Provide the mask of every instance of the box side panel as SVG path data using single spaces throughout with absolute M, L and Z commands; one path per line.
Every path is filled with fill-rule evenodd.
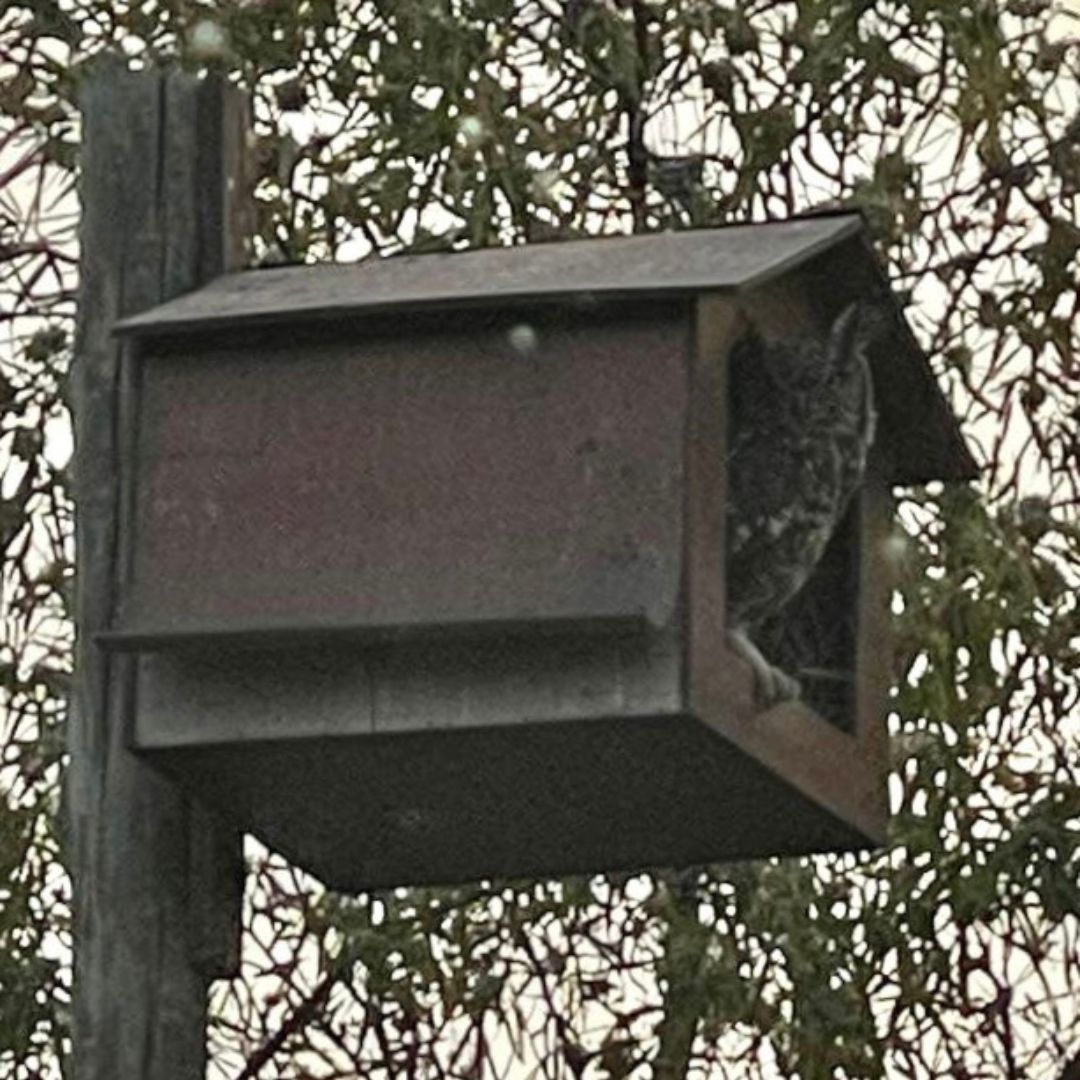
M 881 839 L 881 778 L 863 735 L 863 724 L 871 722 L 870 692 L 859 689 L 868 678 L 862 665 L 881 662 L 859 648 L 860 620 L 864 614 L 860 592 L 875 556 L 864 548 L 861 533 L 868 511 L 859 497 L 839 527 L 811 581 L 773 618 L 754 630 L 755 641 L 768 659 L 799 680 L 803 698 L 762 711 L 754 702 L 747 667 L 727 649 L 724 638 L 693 622 L 693 630 L 710 648 L 692 648 L 691 712 L 813 801 L 870 836 Z M 751 322 L 765 338 L 797 340 L 806 335 L 827 333 L 830 313 L 813 308 L 795 278 L 785 278 L 737 297 L 736 335 Z M 732 341 L 730 333 L 719 348 L 722 368 Z
M 800 683 L 802 701 L 829 723 L 850 734 L 855 731 L 858 612 L 861 508 L 857 497 L 836 525 L 826 549 L 809 580 L 777 613 L 753 626 L 752 639 L 766 658 Z M 821 338 L 829 332 L 829 313 L 813 309 L 797 278 L 791 277 L 768 283 L 739 297 L 736 333 L 725 340 L 719 365 L 723 370 L 734 338 L 752 327 L 768 341 L 789 343 L 796 349 L 806 338 Z M 790 436 L 777 426 L 775 462 L 777 469 L 793 468 Z M 786 575 L 793 552 L 777 547 L 773 555 L 779 562 L 775 569 L 762 557 L 753 572 Z M 768 414 L 755 421 L 765 432 L 775 418 Z M 768 536 L 758 538 L 763 551 L 769 552 Z M 783 414 L 783 401 L 777 401 L 777 422 Z M 759 456 L 755 467 L 762 468 L 767 460 Z M 792 493 L 795 500 L 803 495 L 801 489 Z M 759 477 L 767 486 L 770 477 Z M 732 568 L 724 566 L 725 577 Z M 728 467 L 738 469 L 738 461 Z M 729 387 L 724 385 L 725 401 Z
M 169 652 L 140 654 L 134 742 L 141 749 L 416 731 L 508 726 L 529 722 L 671 714 L 679 711 L 680 645 L 674 632 L 666 634 L 553 638 L 512 638 L 411 643 L 361 650 L 342 644 L 261 651 L 220 649 L 214 652 Z
M 685 407 L 684 304 L 597 316 L 554 317 L 517 324 L 509 313 L 489 313 L 466 330 L 409 332 L 407 323 L 393 336 L 266 340 L 255 348 L 223 344 L 192 354 L 174 352 L 144 358 L 134 519 L 134 560 L 120 624 L 232 629 L 342 624 L 400 626 L 640 615 L 661 626 L 675 611 L 681 571 L 681 427 Z
M 697 299 L 688 363 L 691 397 L 685 434 L 686 475 L 685 522 L 686 604 L 684 610 L 687 640 L 685 679 L 685 696 L 687 711 L 702 717 L 719 706 L 737 716 L 752 712 L 750 671 L 731 657 L 727 648 L 725 628 L 726 587 L 727 437 L 727 354 L 745 323 L 739 312 L 737 298 L 715 293 Z

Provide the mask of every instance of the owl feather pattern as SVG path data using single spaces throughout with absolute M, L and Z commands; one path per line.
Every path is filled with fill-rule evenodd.
M 797 681 L 767 663 L 753 642 L 755 630 L 797 594 L 813 573 L 863 476 L 876 422 L 867 345 L 878 320 L 868 307 L 852 304 L 839 313 L 826 336 L 768 341 L 752 327 L 732 347 L 729 364 L 730 430 L 728 445 L 729 500 L 727 525 L 728 619 L 732 644 L 754 669 L 758 698 L 765 704 L 798 695 Z

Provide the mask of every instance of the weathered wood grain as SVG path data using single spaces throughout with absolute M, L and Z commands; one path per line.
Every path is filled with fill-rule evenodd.
M 639 618 L 664 626 L 671 618 L 681 578 L 681 417 L 686 403 L 682 304 L 617 311 L 618 318 L 553 320 L 538 327 L 534 349 L 524 358 L 508 344 L 506 322 L 490 314 L 455 333 L 344 335 L 335 341 L 251 345 L 235 338 L 171 356 L 147 347 L 140 374 L 139 438 L 132 526 L 138 538 L 129 585 L 123 591 L 118 629 L 296 629 L 352 623 L 363 628 Z
M 103 653 L 92 640 L 111 615 L 117 568 L 118 478 L 122 455 L 117 418 L 123 380 L 121 350 L 111 331 L 115 321 L 180 294 L 237 264 L 243 221 L 229 206 L 243 194 L 241 159 L 246 109 L 241 96 L 222 82 L 173 73 L 128 71 L 120 60 L 106 58 L 88 75 L 83 86 L 81 284 L 74 377 L 76 399 L 77 597 L 77 679 L 71 707 L 65 805 L 75 902 L 74 1075 L 77 1080 L 197 1080 L 205 1071 L 204 1025 L 206 982 L 236 965 L 242 868 L 239 834 L 187 799 L 127 750 L 124 719 L 133 685 L 132 659 Z
M 716 450 L 727 445 L 727 356 L 732 344 L 746 323 L 734 298 L 711 293 L 697 298 L 688 359 L 691 390 L 688 396 L 688 413 L 684 438 L 687 481 L 684 495 L 686 588 L 687 600 L 684 614 L 687 652 L 685 695 L 690 711 L 707 715 L 709 694 L 733 714 L 748 715 L 753 711 L 753 680 L 747 666 L 727 656 L 726 623 L 726 558 L 727 462 Z
M 378 648 L 355 646 L 350 641 L 303 646 L 302 640 L 279 650 L 235 651 L 220 647 L 207 651 L 144 653 L 139 657 L 138 712 L 133 737 L 143 751 L 244 742 L 251 744 L 253 761 L 262 742 L 486 728 L 679 713 L 682 648 L 675 630 L 624 635 L 460 639 L 441 642 L 399 642 Z

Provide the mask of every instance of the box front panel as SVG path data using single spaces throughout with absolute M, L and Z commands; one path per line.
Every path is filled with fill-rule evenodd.
M 507 311 L 440 332 L 429 320 L 397 321 L 393 333 L 339 333 L 172 346 L 142 357 L 130 574 L 119 626 L 219 630 L 349 625 L 398 627 L 642 615 L 659 624 L 671 619 L 681 571 L 682 435 L 685 400 L 685 315 L 681 304 L 664 307 L 530 318 Z

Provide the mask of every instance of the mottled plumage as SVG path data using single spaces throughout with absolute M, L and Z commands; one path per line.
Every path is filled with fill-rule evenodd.
M 768 340 L 752 327 L 734 345 L 729 362 L 730 402 L 728 545 L 728 619 L 734 645 L 754 667 L 761 698 L 767 701 L 798 694 L 796 682 L 769 665 L 753 644 L 754 630 L 789 601 L 810 578 L 862 477 L 876 422 L 867 349 L 872 313 L 853 304 L 839 314 L 826 337 Z

